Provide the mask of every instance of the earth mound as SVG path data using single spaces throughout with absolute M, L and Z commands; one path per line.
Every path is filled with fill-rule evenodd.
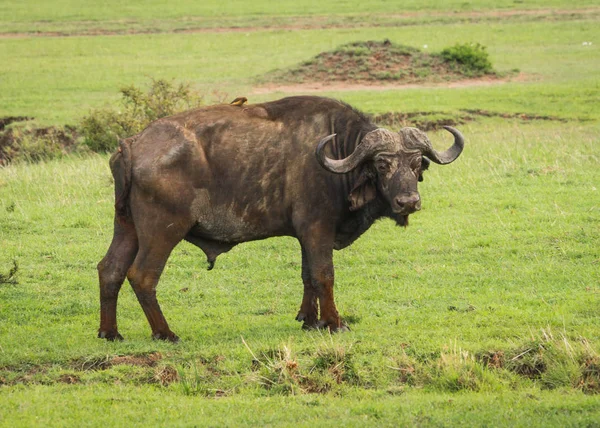
M 332 51 L 321 53 L 309 60 L 289 69 L 272 71 L 263 76 L 263 83 L 349 82 L 356 83 L 379 83 L 384 82 L 408 84 L 417 83 L 435 83 L 468 79 L 479 77 L 494 78 L 499 76 L 492 68 L 483 45 L 458 45 L 445 49 L 439 53 L 427 53 L 413 47 L 393 43 L 387 39 L 383 41 L 364 41 L 345 44 Z
M 12 123 L 17 122 L 33 120 L 32 117 L 0 117 L 0 167 L 7 165 L 13 161 L 20 159 L 36 162 L 37 161 L 59 157 L 77 150 L 77 144 L 78 132 L 76 128 L 71 126 L 57 127 L 53 126 L 49 127 L 20 126 L 8 127 Z

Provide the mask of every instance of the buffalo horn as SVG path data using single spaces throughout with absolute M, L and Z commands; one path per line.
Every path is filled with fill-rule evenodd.
M 325 155 L 324 151 L 325 145 L 337 135 L 335 134 L 331 134 L 320 141 L 316 150 L 316 156 L 318 161 L 323 168 L 331 172 L 340 174 L 349 172 L 357 167 L 366 159 L 373 155 L 377 148 L 377 145 L 375 141 L 367 141 L 364 139 L 356 148 L 352 154 L 345 158 L 340 160 L 332 159 Z
M 422 149 L 422 154 L 432 161 L 438 164 L 448 164 L 456 160 L 463 150 L 464 146 L 464 136 L 456 129 L 449 126 L 444 126 L 444 128 L 454 136 L 454 144 L 447 150 L 443 152 L 436 152 L 430 144 L 426 144 Z

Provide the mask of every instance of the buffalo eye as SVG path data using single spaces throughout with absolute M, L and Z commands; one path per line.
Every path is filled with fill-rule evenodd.
M 389 169 L 389 167 L 388 163 L 383 161 L 379 161 L 376 165 L 377 171 L 383 174 L 387 173 Z
M 418 171 L 422 169 L 422 158 L 420 157 L 412 159 L 412 160 L 410 164 L 411 169 L 415 170 L 413 171 Z

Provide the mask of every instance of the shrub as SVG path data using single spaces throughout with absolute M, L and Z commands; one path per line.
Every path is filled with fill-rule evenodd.
M 492 65 L 488 57 L 488 53 L 486 52 L 486 48 L 478 43 L 474 44 L 456 44 L 451 47 L 443 49 L 440 54 L 444 61 L 454 65 L 461 69 L 462 72 L 468 75 L 477 76 L 493 73 Z
M 17 263 L 16 260 L 13 260 L 13 267 L 9 270 L 7 274 L 4 274 L 0 273 L 0 284 L 18 284 L 18 283 L 16 279 L 16 275 L 18 271 L 19 268 Z M 13 211 L 14 209 L 14 204 L 13 206 Z
M 119 139 L 134 135 L 140 132 L 151 122 L 158 119 L 202 104 L 202 98 L 196 91 L 192 90 L 189 83 L 182 83 L 176 86 L 172 81 L 161 79 L 152 79 L 146 91 L 133 85 L 128 86 L 121 89 L 121 110 L 107 108 L 94 110 L 87 116 L 83 118 L 80 124 L 80 131 L 83 138 L 83 143 L 96 152 L 112 151 L 116 148 Z

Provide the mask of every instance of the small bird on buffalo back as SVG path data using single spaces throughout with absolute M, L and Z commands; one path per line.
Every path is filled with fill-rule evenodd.
M 230 105 L 237 106 L 242 106 L 247 102 L 247 98 L 245 97 L 236 97 L 230 104 Z

